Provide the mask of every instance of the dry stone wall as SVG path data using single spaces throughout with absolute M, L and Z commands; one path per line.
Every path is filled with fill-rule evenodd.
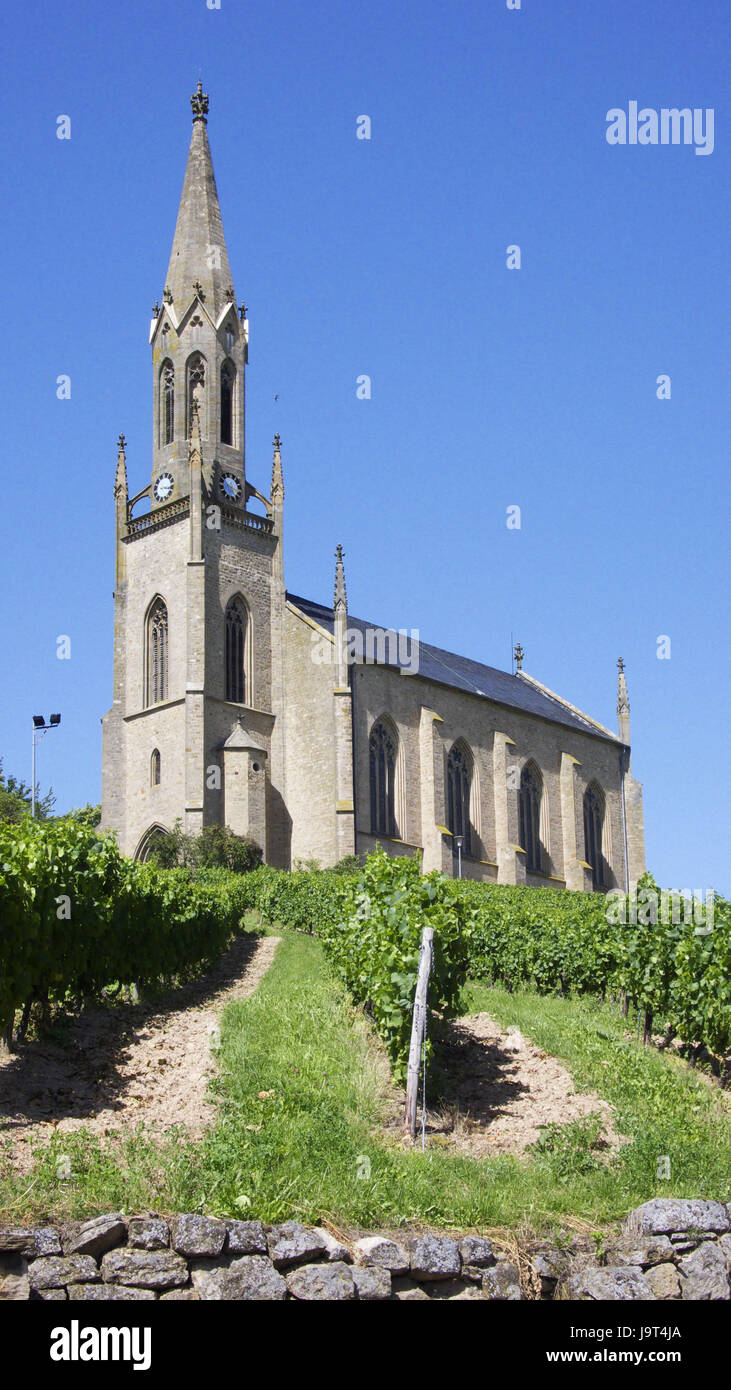
M 111 1213 L 88 1222 L 29 1229 L 0 1228 L 0 1299 L 71 1301 L 287 1301 L 407 1301 L 437 1299 L 650 1301 L 663 1300 L 710 1301 L 731 1300 L 731 1207 L 715 1201 L 654 1199 L 632 1212 L 599 1256 L 595 1245 L 558 1248 L 540 1242 L 522 1249 L 513 1258 L 479 1235 L 450 1236 L 434 1232 L 410 1235 L 383 1233 L 341 1241 L 325 1228 L 309 1228 L 291 1220 L 277 1225 L 185 1214 L 167 1220 L 152 1213 L 129 1217 Z

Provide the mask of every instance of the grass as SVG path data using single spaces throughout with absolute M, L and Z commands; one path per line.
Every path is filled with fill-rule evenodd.
M 489 1011 L 505 1025 L 517 1024 L 537 1045 L 565 1060 L 578 1084 L 596 1091 L 618 1108 L 617 1128 L 631 1140 L 609 1165 L 596 1162 L 596 1125 L 591 1122 L 550 1128 L 531 1156 L 521 1161 L 506 1155 L 479 1162 L 438 1148 L 408 1151 L 379 1132 L 386 1072 L 366 1022 L 328 970 L 318 941 L 289 931 L 283 937 L 273 964 L 254 995 L 225 1009 L 216 1089 L 220 1102 L 220 1121 L 198 1145 L 180 1135 L 157 1143 L 138 1134 L 113 1145 L 82 1134 L 55 1136 L 30 1175 L 18 1177 L 0 1163 L 0 1212 L 17 1222 L 116 1209 L 194 1210 L 274 1221 L 292 1217 L 311 1223 L 327 1220 L 343 1227 L 386 1227 L 410 1222 L 463 1229 L 519 1230 L 522 1234 L 584 1222 L 596 1227 L 615 1220 L 652 1195 L 710 1196 L 731 1200 L 730 1122 L 726 1098 L 671 1060 L 626 1038 L 622 1021 L 592 1001 L 556 999 L 471 985 L 468 1008 Z M 657 1179 L 659 1156 L 670 1156 L 671 1180 Z M 68 1154 L 71 1177 L 58 1177 L 57 1159 Z

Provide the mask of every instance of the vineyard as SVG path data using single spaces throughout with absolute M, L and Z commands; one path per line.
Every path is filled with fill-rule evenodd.
M 0 1029 L 8 1039 L 20 1010 L 22 1032 L 31 1006 L 97 998 L 102 990 L 131 983 L 143 990 L 172 979 L 182 980 L 214 963 L 243 923 L 244 913 L 256 908 L 262 921 L 318 936 L 330 964 L 357 1004 L 364 1006 L 385 1044 L 396 1080 L 404 1073 L 422 927 L 434 927 L 435 955 L 429 1003 L 437 1021 L 456 1017 L 467 976 L 512 990 L 527 987 L 541 994 L 610 996 L 642 1016 L 647 1038 L 653 1029 L 720 1057 L 731 1048 L 731 904 L 716 898 L 712 927 L 703 927 L 679 912 L 676 921 L 655 920 L 653 913 L 617 912 L 617 903 L 599 895 L 451 881 L 438 874 L 422 875 L 417 861 L 374 852 L 363 867 L 285 872 L 263 867 L 239 874 L 226 870 L 167 869 L 134 863 L 120 856 L 113 839 L 74 821 L 35 823 L 27 819 L 0 827 Z
M 22 1011 L 21 1032 L 34 1001 L 47 1005 L 84 1001 L 98 996 L 103 989 L 132 983 L 141 989 L 172 979 L 184 980 L 191 974 L 216 962 L 239 927 L 246 904 L 246 877 L 228 873 L 202 873 L 194 880 L 186 870 L 162 870 L 134 863 L 121 856 L 113 839 L 75 821 L 35 822 L 26 817 L 18 824 L 0 824 L 0 1032 L 9 1043 L 17 1011 Z

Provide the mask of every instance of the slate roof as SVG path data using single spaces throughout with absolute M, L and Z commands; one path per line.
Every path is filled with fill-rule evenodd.
M 603 730 L 556 698 L 538 689 L 525 679 L 430 645 L 420 639 L 418 672 L 419 676 L 520 710 L 610 742 L 621 743 L 617 736 Z M 288 601 L 307 617 L 330 633 L 334 631 L 333 609 L 287 592 Z M 364 632 L 377 626 L 348 614 L 348 628 Z M 407 663 L 398 661 L 398 653 L 389 649 L 386 664 L 399 667 Z

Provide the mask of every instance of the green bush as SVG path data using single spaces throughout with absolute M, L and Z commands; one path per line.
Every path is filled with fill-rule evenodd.
M 124 859 L 111 835 L 100 835 L 93 827 L 68 819 L 38 823 L 26 817 L 19 823 L 0 826 L 0 1033 L 11 1029 L 15 1011 L 34 999 L 59 1001 L 92 996 L 113 982 L 151 986 L 163 978 L 182 977 L 215 963 L 240 925 L 244 912 L 251 906 L 244 876 L 228 874 L 196 880 L 185 868 L 167 871 Z
M 372 853 L 357 876 L 340 880 L 335 918 L 328 911 L 322 914 L 317 934 L 322 941 L 328 958 L 356 1001 L 367 1008 L 386 1047 L 395 1079 L 403 1079 L 406 1073 L 422 931 L 426 925 L 434 929 L 432 968 L 427 999 L 433 1022 L 427 1032 L 427 1059 L 431 1054 L 436 1014 L 441 1020 L 455 1016 L 459 1010 L 461 990 L 467 976 L 471 928 L 468 913 L 451 892 L 449 882 L 437 872 L 423 876 L 418 859 L 390 857 L 380 849 Z
M 724 1053 L 731 1047 L 731 903 L 715 898 L 713 927 L 707 931 L 692 921 L 663 922 L 661 916 L 643 909 L 643 889 L 659 900 L 659 890 L 650 875 L 644 875 L 639 885 L 637 920 L 632 922 L 626 899 L 602 895 L 466 882 L 454 883 L 451 891 L 474 911 L 474 929 L 469 946 L 472 975 L 514 990 L 523 986 L 544 993 L 624 994 L 631 1005 L 644 1013 L 648 1028 L 654 1018 L 687 1044 L 705 1044 L 713 1053 Z
M 182 828 L 182 823 L 179 818 L 171 831 L 158 831 L 152 840 L 146 861 L 163 868 L 184 867 L 194 869 L 223 867 L 235 873 L 250 872 L 262 863 L 261 847 L 250 837 L 236 835 L 229 827 L 216 825 L 207 826 L 196 836 L 186 834 Z

